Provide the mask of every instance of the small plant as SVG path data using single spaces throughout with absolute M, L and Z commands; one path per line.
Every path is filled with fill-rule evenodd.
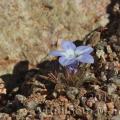
M 88 65 L 84 64 L 80 64 L 83 63 L 87 63 L 89 64 L 94 63 L 94 59 L 92 55 L 90 54 L 93 50 L 93 48 L 91 46 L 87 45 L 78 46 L 78 48 L 73 42 L 69 41 L 63 41 L 61 44 L 62 50 L 56 50 L 49 53 L 49 54 L 53 56 L 58 57 L 59 62 L 62 67 L 63 68 L 59 71 L 55 73 L 51 74 L 49 74 L 48 79 L 52 81 L 55 81 L 55 90 L 58 91 L 60 90 L 58 89 L 64 90 L 66 92 L 69 88 L 70 87 L 74 87 L 79 89 L 79 88 L 85 81 L 89 81 L 91 79 L 93 80 L 90 75 L 91 74 L 88 68 Z
M 87 46 L 83 45 L 85 46 L 80 46 L 76 47 L 76 46 L 73 42 L 69 41 L 63 41 L 61 44 L 61 46 L 63 50 L 59 51 L 58 50 L 50 52 L 50 55 L 54 56 L 59 57 L 59 63 L 63 66 L 67 68 L 71 71 L 74 71 L 72 70 L 76 71 L 77 67 L 78 67 L 79 63 L 94 63 L 94 58 L 90 54 L 93 50 L 94 49 L 90 46 Z

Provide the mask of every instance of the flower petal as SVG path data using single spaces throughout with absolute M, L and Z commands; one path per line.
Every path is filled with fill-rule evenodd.
M 71 64 L 66 66 L 66 67 L 70 73 L 73 72 L 75 72 L 76 74 L 78 67 L 79 63 L 80 62 L 76 61 L 75 62 Z
M 56 56 L 64 56 L 65 54 L 65 52 L 61 51 L 53 51 L 49 53 L 49 55 Z
M 76 59 L 64 57 L 60 57 L 59 59 L 59 63 L 63 66 L 66 66 L 71 64 L 75 62 L 76 60 Z
M 69 41 L 62 41 L 61 45 L 64 50 L 72 49 L 75 50 L 76 48 L 75 44 L 73 42 Z
M 93 48 L 89 46 L 80 46 L 76 48 L 75 53 L 76 55 L 87 54 L 91 53 L 93 50 Z
M 81 55 L 78 57 L 77 58 L 78 61 L 84 63 L 94 63 L 94 59 L 91 55 L 87 54 L 82 54 L 84 55 Z

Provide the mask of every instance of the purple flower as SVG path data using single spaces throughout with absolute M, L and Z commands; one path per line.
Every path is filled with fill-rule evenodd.
M 80 63 L 78 62 L 85 63 L 94 63 L 94 59 L 90 54 L 93 50 L 93 48 L 89 46 L 80 46 L 76 47 L 74 43 L 70 41 L 63 41 L 61 44 L 61 45 L 63 49 L 64 50 L 58 51 L 54 51 L 50 52 L 50 55 L 57 56 L 59 57 L 59 63 L 63 66 L 67 66 L 77 62 Z
M 70 73 L 73 74 L 77 73 L 78 69 L 79 62 L 77 61 L 75 61 L 75 62 L 71 64 L 66 66 L 66 70 Z

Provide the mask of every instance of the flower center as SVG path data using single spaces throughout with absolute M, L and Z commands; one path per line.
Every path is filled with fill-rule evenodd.
M 75 57 L 75 53 L 72 49 L 68 49 L 66 52 L 67 57 L 66 55 L 66 57 L 74 58 Z

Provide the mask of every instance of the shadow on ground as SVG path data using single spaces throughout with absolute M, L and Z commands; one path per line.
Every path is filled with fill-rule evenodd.
M 0 79 L 1 77 L 2 79 L 5 83 L 6 89 L 7 87 L 7 92 L 11 92 L 15 87 L 20 86 L 18 85 L 24 81 L 24 78 L 26 74 L 28 71 L 29 62 L 27 61 L 21 61 L 19 62 L 15 65 L 13 70 L 13 74 L 5 74 L 1 76 L 0 75 Z
M 25 80 L 25 76 L 29 73 L 32 73 L 31 79 L 35 74 L 39 74 L 47 76 L 47 74 L 51 72 L 54 73 L 55 69 L 57 71 L 59 67 L 59 62 L 58 64 L 57 60 L 49 61 L 50 60 L 43 61 L 43 62 L 36 65 L 36 68 L 30 69 L 29 68 L 29 61 L 25 60 L 26 61 L 21 61 L 17 63 L 14 67 L 13 72 L 12 74 L 5 74 L 1 76 L 0 77 L 5 82 L 5 86 L 7 89 L 7 93 L 11 93 L 14 89 L 18 87 L 19 88 Z
M 108 6 L 106 10 L 106 11 L 109 15 L 109 24 L 107 25 L 108 29 L 108 31 L 107 35 L 110 36 L 118 34 L 116 35 L 120 36 L 120 32 L 118 31 L 120 28 L 120 0 L 111 0 L 111 2 Z

